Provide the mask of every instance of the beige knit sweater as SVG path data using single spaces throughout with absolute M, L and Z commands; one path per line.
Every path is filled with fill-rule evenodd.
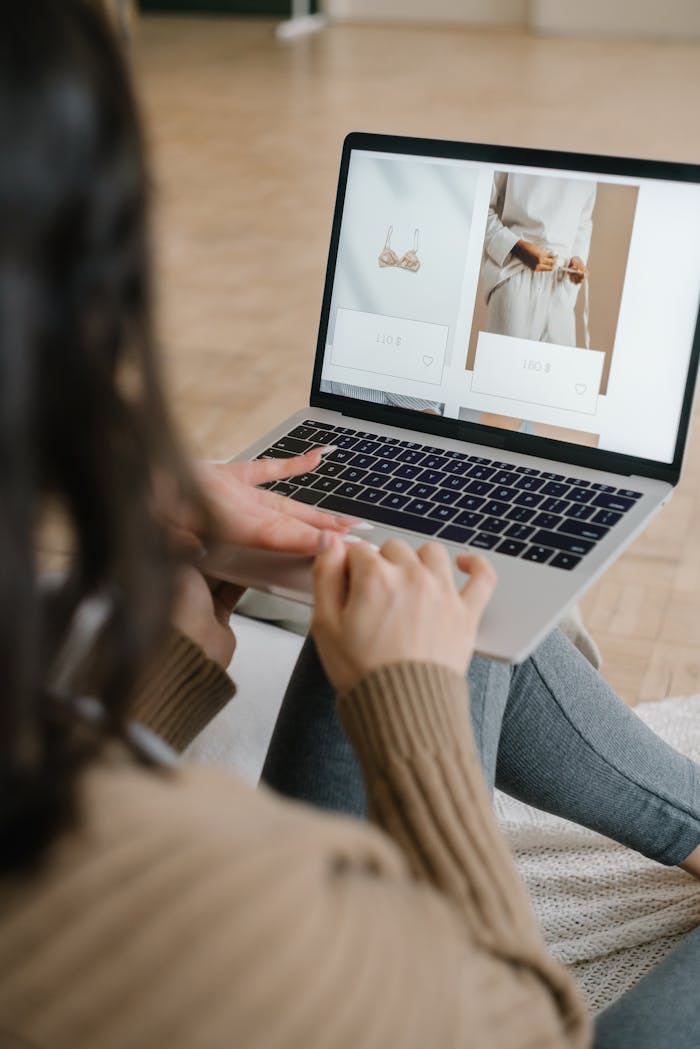
M 472 740 L 465 681 L 437 665 L 405 663 L 376 670 L 338 701 L 343 724 L 362 762 L 371 809 L 371 825 L 321 814 L 260 789 L 253 791 L 224 770 L 187 766 L 148 772 L 117 745 L 84 778 L 81 828 L 59 842 L 38 877 L 0 881 L 0 1031 L 41 1049 L 460 1049 L 541 1049 L 589 1045 L 589 1025 L 571 979 L 546 953 L 523 889 L 497 826 Z M 181 749 L 231 695 L 229 679 L 191 643 L 179 638 L 140 702 L 137 717 Z

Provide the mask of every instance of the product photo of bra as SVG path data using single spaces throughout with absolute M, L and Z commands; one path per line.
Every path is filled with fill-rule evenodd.
M 420 269 L 421 263 L 417 256 L 418 245 L 419 241 L 419 229 L 414 229 L 414 241 L 413 248 L 408 250 L 400 258 L 390 245 L 391 237 L 394 227 L 390 225 L 388 229 L 384 247 L 378 257 L 378 264 L 380 268 L 389 268 L 387 267 L 399 268 L 407 271 L 416 272 Z

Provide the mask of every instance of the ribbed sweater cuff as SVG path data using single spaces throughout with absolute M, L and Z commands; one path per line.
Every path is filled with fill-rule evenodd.
M 452 752 L 463 747 L 471 736 L 466 678 L 437 663 L 403 662 L 383 666 L 369 674 L 350 690 L 337 698 L 339 715 L 362 760 L 372 767 L 381 768 L 387 755 L 393 758 L 408 757 L 420 750 L 443 754 L 447 750 Z
M 131 719 L 144 724 L 176 750 L 181 751 L 192 741 L 235 694 L 235 685 L 224 669 L 217 663 L 209 659 L 198 645 L 185 636 L 173 631 L 141 681 L 130 712 Z

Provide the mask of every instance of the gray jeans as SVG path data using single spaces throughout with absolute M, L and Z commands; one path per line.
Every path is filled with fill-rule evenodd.
M 555 631 L 524 664 L 514 667 L 474 657 L 468 673 L 472 722 L 487 784 L 527 803 L 586 826 L 669 866 L 680 863 L 700 844 L 700 767 L 664 743 L 629 710 L 561 632 Z M 281 793 L 323 808 L 365 816 L 365 793 L 359 764 L 336 716 L 333 690 L 322 668 L 312 641 L 307 639 L 289 683 L 263 771 L 263 781 Z M 696 1049 L 700 1044 L 700 933 L 698 929 L 637 985 L 597 1018 L 595 1049 L 657 1049 L 672 1044 L 675 1049 Z

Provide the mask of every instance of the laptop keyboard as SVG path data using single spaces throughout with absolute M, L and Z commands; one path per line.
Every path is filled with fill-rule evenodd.
M 333 513 L 357 517 L 442 540 L 494 552 L 571 571 L 636 503 L 643 493 L 462 453 L 307 419 L 263 452 L 257 458 L 282 458 L 300 454 L 320 445 L 335 445 L 315 471 L 283 481 L 271 482 L 262 486 Z

